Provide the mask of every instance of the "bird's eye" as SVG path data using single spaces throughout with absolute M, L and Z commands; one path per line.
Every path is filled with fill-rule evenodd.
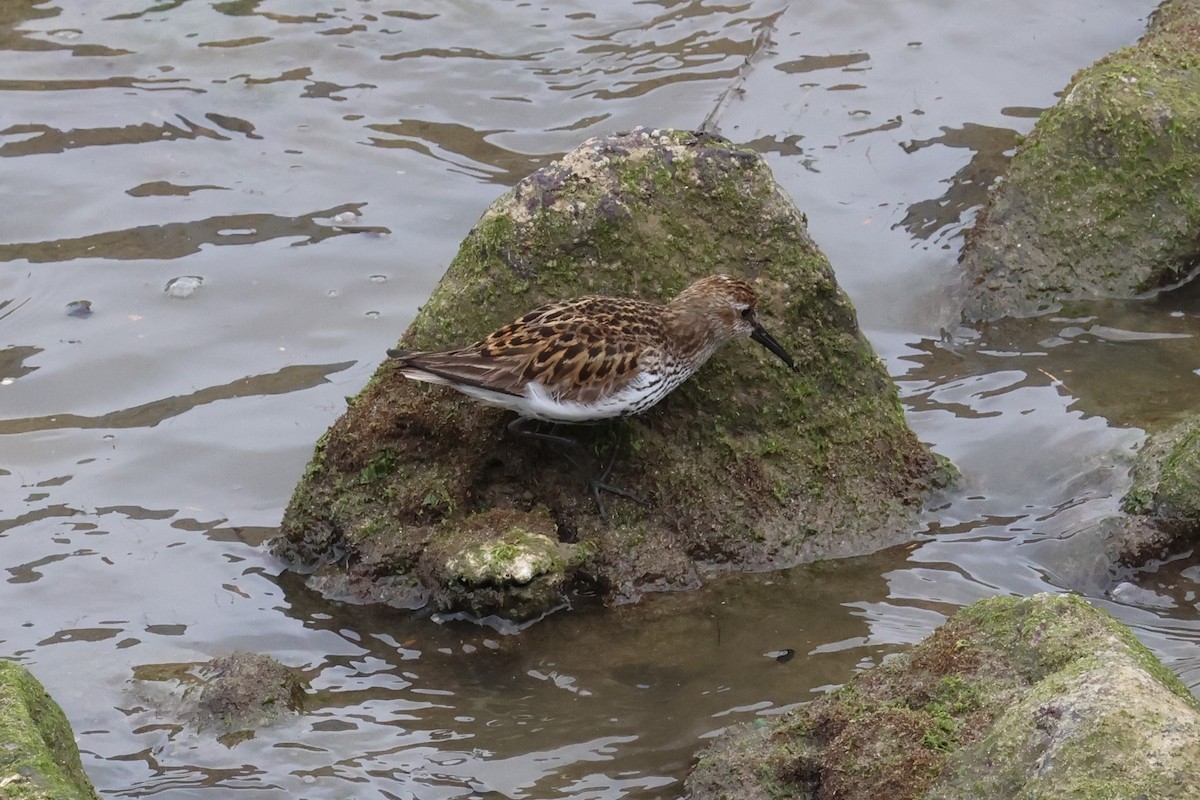
M 741 313 L 741 317 L 746 320 L 751 320 L 754 314 L 753 309 L 754 308 L 748 307 L 743 309 Z

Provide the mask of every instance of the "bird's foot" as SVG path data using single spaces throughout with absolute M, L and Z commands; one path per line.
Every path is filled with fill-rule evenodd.
M 589 488 L 593 499 L 596 504 L 600 518 L 607 524 L 611 524 L 611 518 L 602 499 L 601 492 L 612 494 L 626 499 L 643 506 L 649 505 L 643 500 L 629 491 L 606 483 L 596 478 L 590 478 L 589 483 Z
M 606 492 L 626 499 L 639 505 L 645 506 L 649 505 L 638 496 L 627 490 L 608 483 L 608 479 L 615 463 L 619 447 L 615 441 L 611 447 L 606 463 L 599 475 L 593 474 L 589 477 L 588 482 L 591 494 L 597 506 L 601 519 L 607 524 L 611 522 L 607 509 L 601 498 L 601 492 Z

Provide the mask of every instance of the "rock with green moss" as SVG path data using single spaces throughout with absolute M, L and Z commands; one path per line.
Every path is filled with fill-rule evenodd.
M 24 667 L 8 660 L 0 660 L 0 797 L 12 800 L 96 800 L 97 796 L 83 769 L 72 729 L 61 709 L 48 694 L 40 682 Z
M 495 509 L 478 513 L 445 528 L 433 537 L 422 558 L 423 583 L 428 586 L 433 604 L 440 609 L 456 611 L 475 618 L 493 617 L 511 623 L 524 624 L 564 605 L 564 584 L 571 561 L 585 559 L 590 548 L 559 543 L 554 521 L 545 508 L 522 512 Z
M 1200 703 L 1123 625 L 1077 596 L 1041 594 L 1030 598 L 994 597 L 966 608 L 910 651 L 858 676 L 843 688 L 773 722 L 732 729 L 702 754 L 686 783 L 692 800 L 791 798 L 974 800 L 1109 798 L 1196 798 L 1200 780 Z
M 1200 538 L 1200 417 L 1191 417 L 1150 436 L 1140 451 L 1132 472 L 1133 484 L 1122 501 L 1122 510 L 1131 516 L 1119 522 L 1109 536 L 1109 548 L 1115 549 L 1117 564 L 1136 568 L 1148 562 L 1167 557 L 1193 546 Z
M 1123 508 L 1127 513 L 1147 515 L 1186 522 L 1193 526 L 1200 526 L 1200 417 L 1192 417 L 1150 437 L 1143 446 L 1132 472 L 1133 485 L 1123 500 Z
M 966 315 L 973 318 L 1029 315 L 1077 298 L 1106 297 L 1126 298 L 1173 284 L 1185 278 L 1200 258 L 1200 0 L 1171 0 L 1159 8 L 1138 45 L 1117 51 L 1076 74 L 1056 106 L 1044 113 L 1019 149 L 978 220 L 962 253 Z
M 566 603 L 573 585 L 584 584 L 612 603 L 636 599 L 643 591 L 694 588 L 706 569 L 763 569 L 872 550 L 908 534 L 927 488 L 947 471 L 907 427 L 894 385 L 857 326 L 854 310 L 807 231 L 804 218 L 782 192 L 762 157 L 709 135 L 643 129 L 590 141 L 522 181 L 492 205 L 465 239 L 444 277 L 399 343 L 407 349 L 434 350 L 469 344 L 547 301 L 594 293 L 667 300 L 698 276 L 726 272 L 752 281 L 760 295 L 760 318 L 797 358 L 798 375 L 749 342 L 730 343 L 681 389 L 636 418 L 572 430 L 582 445 L 598 455 L 620 448 L 611 480 L 645 502 L 608 497 L 609 522 L 601 518 L 578 469 L 555 448 L 507 432 L 511 413 L 478 404 L 450 389 L 407 381 L 387 360 L 321 440 L 285 514 L 274 548 L 327 594 L 443 611 L 526 620 Z M 484 579 L 472 567 L 512 548 L 524 555 Z
M 487 541 L 474 544 L 459 550 L 444 565 L 452 579 L 470 586 L 527 584 L 540 575 L 562 574 L 562 563 L 558 555 L 559 543 L 543 534 L 535 534 L 516 527 L 491 536 Z

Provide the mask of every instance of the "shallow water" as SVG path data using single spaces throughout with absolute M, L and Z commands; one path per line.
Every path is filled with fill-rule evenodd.
M 946 300 L 963 229 L 1013 144 L 1079 67 L 1140 36 L 1151 2 L 966 3 L 927 2 L 482 2 L 111 2 L 7 3 L 0 10 L 0 466 L 0 654 L 28 664 L 62 704 L 76 729 L 86 768 L 102 793 L 116 797 L 675 798 L 694 750 L 725 725 L 783 711 L 922 637 L 957 607 L 992 594 L 1079 590 L 1129 624 L 1195 692 L 1200 685 L 1200 565 L 1188 557 L 1114 587 L 1099 555 L 1098 537 L 1128 483 L 1128 464 L 1144 435 L 1195 406 L 1199 322 L 1190 289 L 1155 301 L 1099 304 L 1036 320 L 959 329 Z M 586 598 L 517 637 L 379 608 L 330 604 L 305 589 L 263 550 L 317 439 L 361 387 L 437 281 L 464 234 L 502 189 L 590 136 L 643 124 L 694 128 L 713 113 L 723 134 L 765 152 L 857 306 L 863 327 L 901 385 L 913 428 L 963 469 L 963 487 L 935 503 L 918 541 L 865 558 L 766 575 L 724 576 L 696 595 L 652 597 L 639 606 L 602 612 Z M 316 692 L 306 714 L 230 748 L 178 726 L 156 688 L 131 683 L 137 667 L 204 660 L 240 647 L 269 653 L 306 671 Z

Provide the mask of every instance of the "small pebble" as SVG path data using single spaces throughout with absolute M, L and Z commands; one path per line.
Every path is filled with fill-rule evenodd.
M 67 315 L 72 317 L 85 318 L 91 315 L 92 311 L 92 303 L 88 300 L 76 300 L 67 304 L 66 311 Z

